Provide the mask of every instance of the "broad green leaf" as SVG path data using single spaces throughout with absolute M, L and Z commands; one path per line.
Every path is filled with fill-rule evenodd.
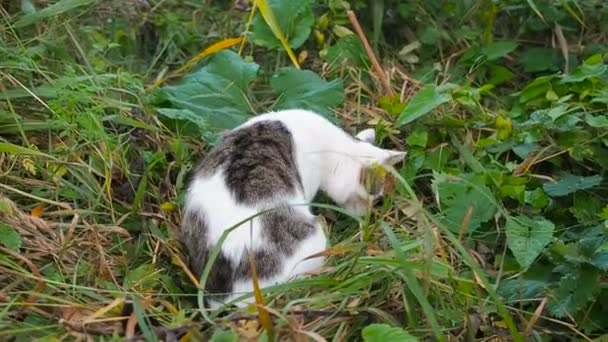
M 437 174 L 433 182 L 439 197 L 443 216 L 443 221 L 447 228 L 454 232 L 460 231 L 467 216 L 470 208 L 472 208 L 472 214 L 468 223 L 467 229 L 467 233 L 471 233 L 475 231 L 484 223 L 492 219 L 497 210 L 494 195 L 488 187 L 482 184 L 477 184 L 467 181 L 448 181 L 446 176 Z
M 516 95 L 519 95 L 519 99 L 518 99 L 520 103 L 526 103 L 537 98 L 541 96 L 544 97 L 546 93 L 551 87 L 551 82 L 554 78 L 554 76 L 543 76 L 536 79 L 525 86 L 520 92 L 516 93 Z
M 523 66 L 525 72 L 539 72 L 548 70 L 551 71 L 556 71 L 560 69 L 560 64 L 561 58 L 557 49 L 549 48 L 529 48 L 522 52 L 518 59 L 519 64 Z
M 506 56 L 517 48 L 518 44 L 512 41 L 500 41 L 498 42 L 493 42 L 482 48 L 481 52 L 485 55 L 488 61 L 492 61 Z
M 4 225 L 0 225 L 0 244 L 4 245 L 7 248 L 13 251 L 18 252 L 22 244 L 22 240 L 20 234 L 12 227 L 8 225 L 2 224 Z
M 549 202 L 548 198 L 544 191 L 539 187 L 532 191 L 525 191 L 525 203 L 529 204 L 535 209 L 539 210 L 547 206 Z
M 568 174 L 554 182 L 546 183 L 542 186 L 547 195 L 554 197 L 564 196 L 575 192 L 581 190 L 589 189 L 597 186 L 602 182 L 602 177 L 599 175 L 590 176 L 586 177 Z
M 328 48 L 322 57 L 329 65 L 333 69 L 338 69 L 342 64 L 344 62 L 350 65 L 361 67 L 365 67 L 369 65 L 369 60 L 360 39 L 356 35 L 352 34 L 339 39 L 335 44 Z
M 525 216 L 508 217 L 505 228 L 507 240 L 507 244 L 518 262 L 524 269 L 529 267 L 552 239 L 554 228 L 553 223 L 541 217 L 537 217 L 533 219 Z
M 450 101 L 452 97 L 448 90 L 449 87 L 443 86 L 440 87 L 433 84 L 429 84 L 422 87 L 414 97 L 410 101 L 405 109 L 401 114 L 395 124 L 397 126 L 405 125 L 413 121 L 430 112 L 442 104 Z
M 592 300 L 599 288 L 598 272 L 584 266 L 579 272 L 579 274 L 568 274 L 562 277 L 557 288 L 553 293 L 553 300 L 549 301 L 548 310 L 551 315 L 558 318 L 565 318 L 575 314 L 580 310 L 584 309 L 587 303 Z
M 537 298 L 542 294 L 551 283 L 546 279 L 526 279 L 528 278 L 521 279 L 517 278 L 515 279 L 509 279 L 501 282 L 497 291 L 506 301 L 513 302 L 520 300 L 528 300 Z M 549 273 L 552 270 L 545 270 Z
M 508 184 L 501 186 L 500 191 L 500 193 L 501 197 L 506 198 L 504 197 L 509 197 L 516 200 L 521 204 L 523 204 L 525 200 L 525 190 L 526 186 L 524 185 L 517 185 Z
M 600 77 L 605 75 L 608 71 L 608 65 L 604 64 L 597 64 L 591 65 L 587 64 L 583 64 L 568 75 L 562 78 L 561 83 L 572 83 L 581 82 L 587 79 L 592 78 Z
M 44 8 L 39 11 L 30 13 L 20 18 L 14 25 L 15 28 L 20 28 L 29 25 L 33 24 L 41 20 L 59 15 L 77 8 L 85 6 L 92 4 L 96 0 L 60 0 L 47 7 Z
M 410 134 L 408 136 L 406 139 L 406 143 L 411 146 L 415 146 L 426 147 L 428 139 L 428 131 L 425 127 L 421 126 L 417 126 L 415 130 Z
M 289 109 L 298 108 L 311 110 L 324 115 L 328 117 L 332 117 L 332 110 L 343 103 L 344 97 L 343 82 L 338 79 L 327 82 L 311 71 L 307 70 L 300 70 L 289 67 L 280 70 L 273 76 L 270 82 L 273 89 L 279 96 L 278 101 L 273 105 L 273 109 Z
M 601 128 L 608 127 L 608 117 L 604 114 L 605 115 L 594 116 L 586 113 L 585 118 L 585 122 L 590 126 L 597 128 Z
M 158 108 L 159 114 L 172 119 L 186 120 L 194 123 L 204 130 L 216 132 L 227 129 L 232 129 L 247 120 L 253 114 L 246 95 L 248 85 L 255 79 L 259 66 L 251 62 L 246 62 L 235 52 L 228 50 L 223 50 L 212 56 L 208 65 L 193 73 L 184 77 L 180 84 L 172 86 L 166 86 L 157 90 L 157 101 L 162 108 Z
M 419 339 L 411 335 L 406 331 L 401 328 L 397 327 L 393 327 L 389 325 L 385 324 L 372 324 L 365 327 L 362 331 L 362 337 L 365 342 L 387 342 L 391 341 L 408 342 L 415 342 Z
M 510 70 L 503 66 L 497 65 L 492 65 L 490 68 L 490 80 L 487 82 L 491 84 L 497 85 L 501 84 L 510 80 L 513 78 L 513 74 Z
M 266 0 L 272 12 L 291 49 L 297 49 L 307 40 L 310 35 L 315 19 L 311 7 L 312 0 L 293 1 L 277 0 Z M 255 44 L 274 49 L 282 49 L 283 45 L 272 30 L 265 21 L 259 12 L 253 20 L 251 27 L 251 41 Z

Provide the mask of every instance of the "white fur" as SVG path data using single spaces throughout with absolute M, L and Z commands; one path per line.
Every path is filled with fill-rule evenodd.
M 191 185 L 187 196 L 185 211 L 203 211 L 210 231 L 206 242 L 209 248 L 215 245 L 225 230 L 263 210 L 272 208 L 279 203 L 289 203 L 302 215 L 313 217 L 308 206 L 304 205 L 311 202 L 319 190 L 326 192 L 333 200 L 356 215 L 364 215 L 373 199 L 359 183 L 359 175 L 362 167 L 389 161 L 393 164 L 404 157 L 405 153 L 381 149 L 371 144 L 375 138 L 373 130 L 364 130 L 358 136 L 361 141 L 356 140 L 324 118 L 312 112 L 303 110 L 286 110 L 256 116 L 236 129 L 264 120 L 277 120 L 282 122 L 292 134 L 294 140 L 296 164 L 303 184 L 303 192 L 298 190 L 293 196 L 259 204 L 253 207 L 237 203 L 227 188 L 221 170 L 210 177 L 198 176 Z M 320 268 L 324 261 L 322 257 L 302 260 L 327 248 L 327 240 L 320 224 L 317 224 L 315 233 L 297 246 L 292 255 L 285 260 L 282 272 L 271 279 L 260 279 L 261 288 L 285 281 Z M 258 249 L 263 247 L 265 242 L 261 237 L 261 226 L 258 219 L 254 218 L 231 232 L 221 247 L 223 253 L 236 265 L 241 258 L 246 248 Z M 227 301 L 253 290 L 251 282 L 234 282 L 232 294 Z M 210 302 L 214 309 L 222 303 Z M 242 306 L 247 303 L 235 303 Z

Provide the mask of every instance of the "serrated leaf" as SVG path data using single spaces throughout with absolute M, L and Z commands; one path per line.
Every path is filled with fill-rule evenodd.
M 440 87 L 433 84 L 429 84 L 422 87 L 419 91 L 410 101 L 405 109 L 400 115 L 394 126 L 399 126 L 407 124 L 417 119 L 430 112 L 439 106 L 451 100 L 452 96 L 448 92 L 448 88 L 444 86 Z
M 599 288 L 598 276 L 597 272 L 587 268 L 584 268 L 579 271 L 579 274 L 568 274 L 562 277 L 557 288 L 553 293 L 553 299 L 548 306 L 549 313 L 553 316 L 559 318 L 564 318 L 574 314 L 578 311 L 584 309 L 586 304 L 592 299 Z
M 7 248 L 13 251 L 18 252 L 22 244 L 22 240 L 20 234 L 12 227 L 8 225 L 0 225 L 0 244 L 4 245 Z
M 454 232 L 459 232 L 471 207 L 473 211 L 467 226 L 467 233 L 471 233 L 475 231 L 484 223 L 492 219 L 497 209 L 494 196 L 490 189 L 486 186 L 482 184 L 476 184 L 465 181 L 447 181 L 443 175 L 436 175 L 434 182 L 437 190 L 442 210 L 443 218 L 442 220 L 448 229 Z
M 589 189 L 597 186 L 601 183 L 602 179 L 601 175 L 597 175 L 586 177 L 579 176 L 568 174 L 556 181 L 557 182 L 552 182 L 543 184 L 543 188 L 547 195 L 554 197 L 564 196 L 575 192 L 581 190 Z
M 269 23 L 259 12 L 253 20 L 251 28 L 251 41 L 256 44 L 262 46 L 275 49 L 280 49 L 284 46 L 277 34 L 280 31 L 291 49 L 297 49 L 306 41 L 311 34 L 315 19 L 311 7 L 311 0 L 295 1 L 273 0 L 267 0 L 266 2 L 276 23 Z M 271 28 L 270 25 L 277 26 Z
M 158 98 L 163 100 L 163 108 L 157 108 L 160 114 L 169 118 L 186 120 L 194 123 L 202 129 L 220 131 L 226 129 L 232 129 L 247 120 L 251 115 L 251 110 L 246 95 L 248 85 L 256 78 L 259 67 L 256 63 L 246 62 L 235 52 L 228 50 L 223 50 L 212 56 L 208 65 L 195 72 L 184 77 L 180 84 L 173 86 L 165 86 L 158 90 Z M 164 102 L 170 102 L 168 107 Z
M 552 239 L 553 233 L 555 227 L 553 223 L 541 217 L 537 217 L 533 219 L 525 216 L 508 217 L 505 228 L 507 239 L 507 244 L 509 248 L 522 268 L 528 268 L 534 261 Z
M 311 110 L 324 115 L 328 117 L 332 117 L 332 109 L 342 104 L 344 98 L 343 83 L 340 79 L 329 81 L 324 80 L 312 71 L 306 70 L 300 70 L 293 68 L 283 68 L 276 73 L 272 78 L 270 82 L 273 89 L 279 96 L 278 101 L 273 105 L 273 109 L 289 109 L 298 108 Z
M 489 44 L 481 49 L 482 54 L 484 54 L 489 62 L 506 56 L 517 48 L 518 44 L 513 41 L 500 41 L 498 42 L 494 42 Z
M 372 324 L 365 327 L 362 331 L 362 337 L 365 342 L 386 342 L 390 341 L 411 342 L 415 342 L 419 339 L 411 335 L 406 331 L 401 328 L 397 327 L 393 327 L 389 325 L 385 324 Z
M 552 267 L 548 265 L 534 265 L 533 267 L 519 277 L 505 280 L 501 282 L 497 290 L 497 291 L 506 301 L 513 302 L 521 300 L 529 300 L 541 297 L 546 292 L 547 288 L 551 285 Z

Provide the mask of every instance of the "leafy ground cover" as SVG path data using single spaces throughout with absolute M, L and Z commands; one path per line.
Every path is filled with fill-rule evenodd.
M 608 5 L 603 1 L 513 0 L 349 1 L 329 0 L 233 2 L 158 0 L 0 1 L 0 339 L 22 341 L 147 339 L 151 340 L 368 340 L 606 340 L 608 334 L 608 190 L 605 179 L 608 161 Z M 312 109 L 352 130 L 375 126 L 379 144 L 409 151 L 406 162 L 395 172 L 399 181 L 385 202 L 360 221 L 344 215 L 321 196 L 316 210 L 327 220 L 332 245 L 326 270 L 320 274 L 263 291 L 263 305 L 238 311 L 208 312 L 199 308 L 198 281 L 188 272 L 176 238 L 185 185 L 192 165 L 215 143 L 220 132 L 266 110 L 298 107 Z

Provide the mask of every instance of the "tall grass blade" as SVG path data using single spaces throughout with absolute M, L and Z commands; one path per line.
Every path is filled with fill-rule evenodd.
M 140 329 L 146 341 L 150 341 L 154 342 L 158 340 L 156 335 L 151 328 L 151 325 L 148 318 L 145 315 L 145 311 L 143 302 L 141 298 L 137 296 L 133 296 L 133 309 L 136 316 L 137 322 Z
M 406 257 L 400 247 L 399 241 L 398 240 L 390 226 L 385 222 L 381 222 L 382 227 L 399 261 L 402 265 L 401 269 L 403 273 L 405 281 L 409 289 L 414 295 L 421 306 L 424 313 L 428 320 L 435 337 L 440 341 L 447 341 L 441 331 L 441 327 L 437 319 L 433 308 L 426 297 L 425 297 L 423 289 L 411 269 L 407 266 L 408 262 Z

